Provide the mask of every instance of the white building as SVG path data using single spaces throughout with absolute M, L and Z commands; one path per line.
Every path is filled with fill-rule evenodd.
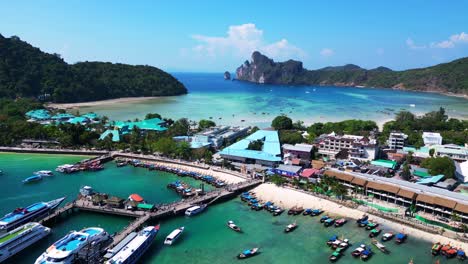
M 442 145 L 442 136 L 439 134 L 441 133 L 429 132 L 423 132 L 423 133 L 422 137 L 425 145 L 427 146 L 438 145 Z
M 318 153 L 323 156 L 333 160 L 335 159 L 337 154 L 343 150 L 347 151 L 349 159 L 356 159 L 364 161 L 368 161 L 373 160 L 376 158 L 378 148 L 377 143 L 375 139 L 370 139 L 366 137 L 353 135 L 346 135 L 340 136 L 333 133 L 326 135 L 322 135 L 317 143 Z
M 388 145 L 390 149 L 395 150 L 403 149 L 404 146 L 408 137 L 406 134 L 398 132 L 391 132 L 387 141 L 387 145 Z
M 468 161 L 466 161 L 461 163 L 455 162 L 456 172 L 456 176 L 458 181 L 463 183 L 467 183 L 468 181 Z
M 467 161 L 468 159 L 468 147 L 464 146 L 461 146 L 453 144 L 447 144 L 445 145 L 436 145 L 432 147 L 435 149 L 435 156 L 446 157 L 448 157 L 455 161 L 462 162 Z

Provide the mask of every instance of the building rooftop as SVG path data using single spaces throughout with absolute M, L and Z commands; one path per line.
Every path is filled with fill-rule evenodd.
M 27 112 L 25 115 L 29 118 L 40 120 L 43 120 L 50 119 L 51 116 L 50 115 L 49 111 L 45 109 L 35 109 L 37 110 L 32 110 Z
M 112 126 L 116 127 L 120 129 L 124 129 L 129 131 L 136 127 L 143 130 L 147 130 L 164 131 L 168 129 L 162 125 L 166 122 L 158 118 L 152 118 L 154 119 L 149 119 L 138 121 L 133 122 L 123 121 L 116 121 L 112 123 Z
M 107 130 L 103 133 L 100 136 L 99 140 L 101 140 L 105 139 L 108 135 L 112 135 L 112 141 L 114 142 L 118 142 L 120 141 L 120 137 L 119 132 L 118 130 L 109 130 L 111 129 Z
M 302 168 L 303 167 L 299 166 L 290 165 L 281 164 L 275 169 L 279 170 L 295 173 L 297 174 Z
M 462 155 L 468 155 L 468 148 L 463 146 L 459 146 L 454 144 L 449 144 L 447 145 L 435 145 L 434 147 L 436 151 L 436 152 L 440 152 L 449 154 Z
M 435 175 L 437 176 L 428 177 L 420 180 L 415 183 L 419 184 L 423 184 L 426 185 L 431 184 L 435 184 L 442 180 L 444 177 L 444 175 Z
M 284 144 L 282 147 L 283 149 L 293 151 L 307 152 L 311 152 L 313 145 L 305 144 L 297 144 L 293 145 L 289 144 Z
M 252 159 L 256 159 L 276 162 L 281 161 L 281 157 L 278 156 L 281 154 L 280 144 L 277 130 L 276 131 L 259 130 L 254 133 L 243 139 L 223 149 L 220 153 L 221 155 L 236 156 Z M 249 143 L 258 140 L 263 140 L 263 146 L 261 151 L 247 149 L 249 145 Z
M 468 181 L 468 161 L 466 161 L 461 163 L 455 162 L 454 161 L 455 165 L 457 174 L 461 176 L 463 178 L 460 178 L 461 181 L 466 182 Z
M 384 160 L 381 159 L 377 160 L 371 161 L 371 164 L 377 166 L 383 167 L 391 169 L 395 169 L 397 162 L 396 161 Z

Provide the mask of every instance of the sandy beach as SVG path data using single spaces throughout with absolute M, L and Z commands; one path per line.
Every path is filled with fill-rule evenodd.
M 126 98 L 121 98 L 105 100 L 95 101 L 76 103 L 50 103 L 46 105 L 49 107 L 63 109 L 74 109 L 82 107 L 89 107 L 105 105 L 120 103 L 131 103 L 144 101 L 157 98 L 162 98 L 160 97 L 124 97 Z
M 253 189 L 257 196 L 259 198 L 265 201 L 271 201 L 278 205 L 286 208 L 290 208 L 294 206 L 301 206 L 305 208 L 319 208 L 325 210 L 328 214 L 336 216 L 344 216 L 349 218 L 358 219 L 364 214 L 364 212 L 356 209 L 352 209 L 330 201 L 294 190 L 280 187 L 270 183 L 265 183 Z M 445 237 L 441 235 L 435 235 L 421 230 L 395 223 L 367 213 L 371 219 L 396 232 L 404 232 L 413 237 L 415 237 L 432 242 L 440 242 L 444 244 L 450 244 L 464 249 L 468 249 L 468 244 L 457 240 Z

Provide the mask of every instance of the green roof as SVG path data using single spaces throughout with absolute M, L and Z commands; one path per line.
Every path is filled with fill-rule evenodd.
M 444 178 L 444 175 L 437 175 L 435 176 L 423 179 L 415 183 L 427 185 L 428 184 L 435 184 L 440 181 Z
M 377 166 L 379 166 L 391 169 L 395 169 L 397 162 L 396 161 L 384 160 L 381 159 L 377 160 L 371 161 L 371 164 Z
M 430 177 L 433 176 L 428 173 L 428 172 L 421 170 L 416 170 L 416 168 L 413 172 L 413 175 L 416 176 L 424 178 Z
M 133 122 L 119 121 L 115 121 L 112 125 L 120 129 L 127 130 L 131 130 L 135 127 L 136 127 L 143 130 L 147 130 L 164 131 L 168 128 L 161 126 L 166 122 L 158 118 L 152 118 L 154 119 L 150 119 L 139 121 Z
M 150 210 L 154 208 L 155 206 L 152 204 L 141 203 L 137 205 L 137 208 Z
M 102 133 L 99 139 L 99 140 L 103 140 L 104 139 L 110 134 L 112 135 L 112 141 L 114 142 L 118 142 L 120 141 L 120 137 L 119 132 L 118 130 L 107 130 L 103 133 Z

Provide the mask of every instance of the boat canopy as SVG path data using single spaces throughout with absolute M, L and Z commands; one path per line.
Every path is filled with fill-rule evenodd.
M 396 235 L 397 240 L 398 239 L 402 239 L 406 237 L 406 236 L 407 235 L 400 233 Z
M 251 250 L 244 250 L 243 253 L 245 255 L 247 255 L 251 253 Z

